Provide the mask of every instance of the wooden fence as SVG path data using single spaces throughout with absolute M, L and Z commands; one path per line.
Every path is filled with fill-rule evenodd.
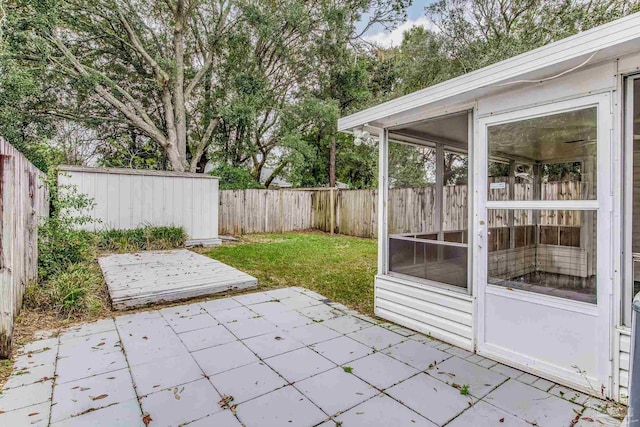
M 296 231 L 312 229 L 342 234 L 375 239 L 377 235 L 377 219 L 378 213 L 377 198 L 378 190 L 347 190 L 323 188 L 323 189 L 278 190 L 220 190 L 219 231 L 221 235 L 233 235 Z M 434 191 L 432 187 L 394 189 L 389 191 L 389 214 L 392 233 L 400 233 L 418 230 L 435 230 L 434 217 Z M 447 230 L 460 230 L 466 228 L 467 214 L 467 191 L 465 186 L 445 187 L 444 210 L 445 226 Z
M 312 229 L 312 191 L 284 190 L 268 190 L 250 189 L 248 190 L 226 190 L 220 191 L 219 225 L 219 234 L 224 235 L 236 235 L 256 233 L 278 233 L 282 232 Z
M 221 235 L 239 235 L 243 234 L 297 231 L 312 229 L 368 238 L 377 238 L 377 190 L 347 190 L 323 188 L 319 189 L 280 190 L 220 190 L 219 231 Z M 427 232 L 437 231 L 435 206 L 436 202 L 434 186 L 417 188 L 398 188 L 389 190 L 389 215 L 390 233 Z M 442 217 L 444 231 L 465 230 L 468 226 L 468 189 L 466 185 L 444 186 Z M 561 199 L 567 200 L 578 199 L 584 188 L 580 182 L 552 182 L 541 185 L 544 200 Z M 580 225 L 580 216 L 571 211 L 540 211 L 540 225 Z M 507 227 L 509 223 L 506 210 L 492 210 L 488 221 L 491 227 Z M 513 225 L 533 224 L 532 210 L 518 211 Z M 531 184 L 515 184 L 515 197 L 523 200 L 531 197 Z M 507 189 L 492 193 L 491 200 L 505 200 L 509 197 Z
M 46 177 L 19 152 L 7 142 L 0 137 L 0 304 L 0 358 L 9 356 L 11 346 L 14 320 L 20 309 L 27 284 L 36 279 L 38 250 L 37 245 L 37 231 L 39 218 L 48 215 L 48 190 L 43 180 Z

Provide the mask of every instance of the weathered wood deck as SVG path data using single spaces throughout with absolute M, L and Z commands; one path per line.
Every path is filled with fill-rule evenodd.
M 130 254 L 115 254 L 98 258 L 115 310 L 122 310 L 160 302 L 173 301 L 236 290 L 257 287 L 257 279 L 232 267 L 202 255 L 184 249 L 168 251 L 153 251 Z

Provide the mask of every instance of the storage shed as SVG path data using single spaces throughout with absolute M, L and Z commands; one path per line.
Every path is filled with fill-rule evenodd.
M 375 313 L 379 316 L 523 370 L 578 389 L 624 402 L 628 395 L 631 303 L 640 281 L 640 14 L 636 14 L 340 119 L 338 129 L 361 138 L 368 133 L 379 140 L 379 244 L 378 273 L 375 280 Z M 404 209 L 388 210 L 389 188 L 408 188 Z
M 92 211 L 83 213 L 99 221 L 86 224 L 84 228 L 92 230 L 113 229 L 132 229 L 145 226 L 182 226 L 188 235 L 187 245 L 216 245 L 221 243 L 218 232 L 219 190 L 218 178 L 203 174 L 117 168 L 98 168 L 75 166 L 61 166 L 58 178 L 59 183 L 66 186 L 71 186 L 79 193 L 85 194 L 95 202 Z

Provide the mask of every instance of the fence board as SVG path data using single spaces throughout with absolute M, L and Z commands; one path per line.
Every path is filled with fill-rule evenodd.
M 281 190 L 270 190 L 250 189 L 248 190 L 226 190 L 220 191 L 219 223 L 219 234 L 224 235 L 236 235 L 258 233 L 277 233 L 291 231 L 307 230 L 313 228 L 312 195 L 316 192 L 311 191 Z
M 312 229 L 331 232 L 331 191 L 327 188 L 309 190 L 224 190 L 220 192 L 220 234 L 234 235 L 294 231 Z M 433 186 L 390 189 L 388 202 L 390 233 L 431 233 L 436 231 L 435 216 L 435 196 Z M 335 226 L 334 232 L 342 234 L 368 238 L 377 238 L 377 189 L 345 190 L 333 189 Z M 444 186 L 443 205 L 443 231 L 467 230 L 468 226 L 468 189 L 466 185 Z M 553 182 L 543 184 L 542 193 L 545 199 L 576 200 L 584 190 L 581 182 Z M 580 226 L 581 217 L 570 211 L 544 211 L 540 213 L 540 225 Z M 501 209 L 489 210 L 489 227 L 509 227 L 507 211 Z M 517 183 L 514 188 L 514 194 L 517 200 L 531 199 L 533 186 L 529 183 Z M 521 226 L 533 224 L 533 210 L 516 211 L 514 225 Z M 509 196 L 509 186 L 502 189 L 491 191 L 491 200 L 506 200 Z
M 11 347 L 14 320 L 20 310 L 27 284 L 37 278 L 37 260 L 38 254 L 37 239 L 38 219 L 48 215 L 48 190 L 44 181 L 45 175 L 34 166 L 19 152 L 6 141 L 0 137 L 0 311 L 0 357 L 8 357 Z

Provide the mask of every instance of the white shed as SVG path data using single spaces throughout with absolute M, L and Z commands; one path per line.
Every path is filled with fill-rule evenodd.
M 632 297 L 640 284 L 640 262 L 634 276 L 634 259 L 640 259 L 640 14 L 636 14 L 340 119 L 338 130 L 362 135 L 365 130 L 379 139 L 379 248 L 378 271 L 375 281 L 375 313 L 379 316 L 501 362 L 593 394 L 623 401 L 627 398 Z M 433 204 L 408 198 L 403 211 L 389 211 L 389 189 L 421 186 L 429 189 Z M 422 177 L 406 180 L 406 167 L 417 164 Z M 406 221 L 409 211 L 420 216 L 421 221 Z
M 61 166 L 57 181 L 61 184 L 75 186 L 78 192 L 85 194 L 94 200 L 95 205 L 92 211 L 85 213 L 100 221 L 87 224 L 89 230 L 114 229 L 132 229 L 148 225 L 157 226 L 183 226 L 188 236 L 187 245 L 212 245 L 221 244 L 218 233 L 219 187 L 218 178 L 203 174 L 117 168 L 97 168 L 73 166 Z

